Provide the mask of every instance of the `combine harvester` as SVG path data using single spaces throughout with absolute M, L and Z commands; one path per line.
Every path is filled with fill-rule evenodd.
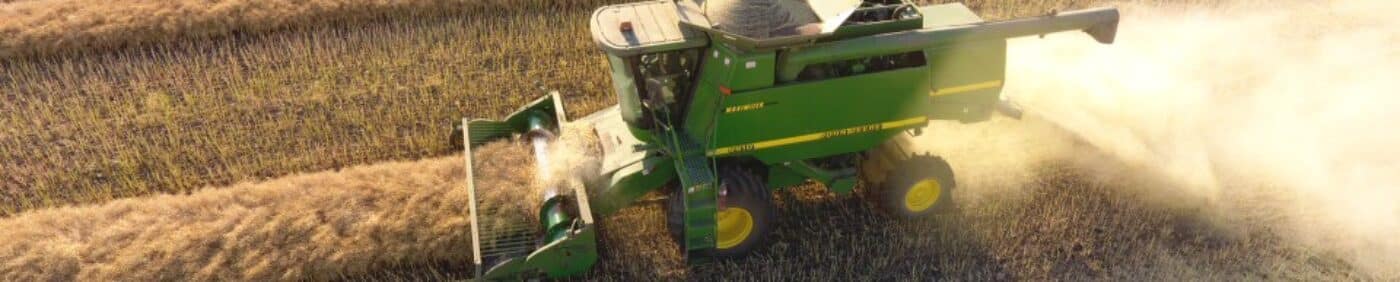
M 591 124 L 604 152 L 599 182 L 566 191 L 545 189 L 536 224 L 482 224 L 485 205 L 470 177 L 473 257 L 479 279 L 518 279 L 543 276 L 555 278 L 586 273 L 597 260 L 597 218 L 618 212 L 653 190 L 667 193 L 667 227 L 689 263 L 739 257 L 763 244 L 777 221 L 771 190 L 816 181 L 838 194 L 848 194 L 862 180 L 871 188 L 882 207 L 896 217 L 911 218 L 926 215 L 947 206 L 955 184 L 951 167 L 942 159 L 909 147 L 908 137 L 931 133 L 922 130 L 930 120 L 984 121 L 996 110 L 1017 117 L 1020 112 L 999 99 L 1005 71 L 1006 39 L 1080 29 L 1104 45 L 1114 41 L 1119 15 L 1115 8 L 1090 9 L 1000 22 L 986 22 L 962 4 L 918 6 L 907 0 L 832 0 L 828 1 L 742 0 L 695 2 L 682 0 L 642 2 L 601 7 L 590 18 L 592 37 L 605 53 L 619 104 L 571 122 Z M 549 144 L 567 121 L 558 93 L 551 93 L 502 120 L 464 120 L 457 133 L 467 152 L 468 174 L 473 161 L 471 147 L 497 140 L 520 140 L 534 144 L 536 158 L 545 161 Z

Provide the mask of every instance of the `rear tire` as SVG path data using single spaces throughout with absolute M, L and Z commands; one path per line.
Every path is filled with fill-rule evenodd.
M 951 192 L 957 187 L 951 166 L 943 159 L 939 157 L 926 155 L 916 155 L 894 163 L 895 167 L 891 170 L 886 180 L 878 187 L 877 200 L 879 204 L 887 213 L 900 218 L 918 218 L 946 210 L 952 207 Z
M 777 212 L 772 200 L 772 193 L 757 175 L 736 167 L 722 167 L 719 172 L 720 188 L 724 193 L 721 200 L 724 207 L 717 216 L 716 248 L 711 251 L 711 256 L 718 259 L 732 259 L 744 257 L 750 252 L 767 244 L 768 238 L 777 222 L 776 216 Z M 667 201 L 667 220 L 668 230 L 673 239 L 684 249 L 683 235 L 684 229 L 684 191 L 678 188 L 673 191 Z

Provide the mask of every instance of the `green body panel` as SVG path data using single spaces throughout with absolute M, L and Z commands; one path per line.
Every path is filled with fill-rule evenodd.
M 809 178 L 785 166 L 770 166 L 768 170 L 767 181 L 767 185 L 772 189 L 778 189 L 781 187 L 787 187 L 802 184 Z
M 465 124 L 455 124 L 451 136 L 451 140 L 462 140 L 463 134 L 467 134 L 466 139 L 471 146 L 480 145 L 492 141 L 507 138 L 531 130 L 532 120 L 552 120 L 550 126 L 556 125 L 565 119 L 562 103 L 556 91 L 543 96 L 520 108 L 502 120 L 473 119 Z M 471 128 L 471 132 L 464 132 L 463 125 Z M 458 142 L 453 142 L 454 145 L 465 145 Z
M 668 157 L 651 157 L 624 167 L 612 173 L 608 186 L 594 189 L 591 198 L 595 214 L 606 216 L 632 204 L 637 199 L 649 192 L 654 190 L 676 179 L 675 161 Z
M 689 129 L 690 137 L 696 140 L 704 140 L 704 142 L 710 142 L 714 124 L 719 121 L 715 118 L 722 107 L 722 96 L 718 83 L 710 81 L 710 79 L 702 76 L 701 81 L 697 86 L 689 105 L 687 114 L 682 126 Z M 702 67 L 708 70 L 710 64 L 708 62 Z
M 1006 40 L 984 40 L 944 45 L 937 48 L 925 50 L 926 57 L 930 58 L 929 67 L 933 78 L 931 82 L 933 91 L 927 113 L 931 119 L 952 120 L 971 122 L 986 120 L 992 113 L 999 99 L 1004 80 Z
M 928 96 L 911 94 L 929 92 L 929 75 L 926 68 L 907 68 L 840 78 L 784 85 L 765 89 L 737 93 L 725 97 L 719 110 L 704 112 L 693 111 L 689 118 L 703 118 L 707 115 L 718 115 L 710 150 L 712 156 L 729 156 L 749 154 L 768 164 L 860 151 L 873 147 L 900 130 L 924 125 L 923 120 L 907 123 L 897 127 L 886 127 L 881 124 L 923 118 L 929 107 Z M 717 94 L 713 93 L 697 93 L 697 97 Z M 776 144 L 764 149 L 762 144 Z M 751 149 L 743 146 L 755 144 Z
M 640 140 L 633 135 L 634 127 L 628 125 L 623 117 L 621 105 L 602 110 L 571 122 L 586 125 L 572 128 L 592 128 L 598 139 L 598 144 L 603 153 L 603 158 L 598 171 L 600 183 L 586 183 L 594 215 L 608 215 L 632 204 L 636 199 L 676 178 L 673 158 L 663 152 L 661 144 Z
M 704 142 L 709 142 L 713 130 L 712 126 L 717 122 L 716 115 L 721 108 L 724 95 L 722 88 L 728 88 L 731 94 L 749 90 L 771 87 L 774 82 L 772 74 L 776 65 L 776 57 L 773 52 L 753 53 L 740 53 L 731 48 L 720 45 L 711 49 L 703 55 L 701 69 L 700 83 L 693 95 L 684 126 L 690 134 L 690 138 Z
M 596 243 L 596 226 L 588 225 L 584 227 L 570 230 L 567 237 L 552 241 L 529 255 L 524 261 L 524 268 L 530 268 L 537 269 L 551 278 L 560 278 L 582 274 L 590 269 L 598 257 Z
M 933 79 L 932 83 L 933 89 L 945 89 L 961 86 L 1003 80 L 1006 61 L 1005 54 L 1006 44 L 1004 39 L 991 39 L 943 44 L 938 47 L 925 49 Z M 989 117 L 999 97 L 1001 82 L 994 86 L 958 93 L 933 96 L 929 113 L 931 119 L 954 120 L 969 122 L 984 120 Z M 923 29 L 932 29 L 983 23 L 982 19 L 965 6 L 948 4 L 920 7 L 920 13 L 924 15 Z
M 826 185 L 828 189 L 840 194 L 845 194 L 851 191 L 854 187 L 857 181 L 856 176 L 857 174 L 855 168 L 833 169 L 827 169 L 813 164 L 809 161 L 795 161 L 791 162 L 785 162 L 778 166 L 772 167 L 782 167 L 787 168 L 801 176 L 815 180 Z M 776 189 L 780 187 L 770 187 Z
M 712 81 L 720 86 L 728 87 L 734 92 L 765 88 L 773 85 L 774 81 L 772 74 L 775 68 L 775 52 L 740 53 L 723 46 L 712 48 L 710 59 L 707 63 L 718 69 Z

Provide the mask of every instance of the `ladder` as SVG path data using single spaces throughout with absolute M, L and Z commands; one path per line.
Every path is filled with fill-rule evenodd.
M 708 252 L 714 248 L 716 243 L 717 224 L 716 217 L 718 211 L 717 192 L 718 181 L 703 147 L 683 134 L 676 133 L 678 144 L 675 143 L 677 168 L 681 186 L 684 191 L 684 226 L 683 239 L 687 262 L 701 262 L 709 259 Z

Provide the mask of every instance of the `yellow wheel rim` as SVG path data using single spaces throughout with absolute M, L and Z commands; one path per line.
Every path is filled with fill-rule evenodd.
M 746 240 L 752 231 L 754 226 L 754 220 L 751 214 L 746 209 L 734 207 L 730 207 L 722 210 L 718 213 L 717 231 L 718 239 L 715 246 L 720 249 L 728 249 L 737 246 Z
M 914 184 L 908 191 L 905 196 L 904 203 L 907 210 L 914 212 L 921 212 L 933 206 L 941 195 L 941 184 L 935 179 L 929 178 Z

